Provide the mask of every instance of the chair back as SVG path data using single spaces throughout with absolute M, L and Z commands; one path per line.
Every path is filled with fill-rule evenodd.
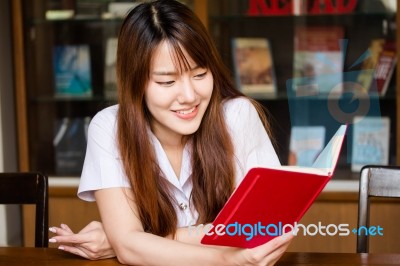
M 360 174 L 359 198 L 358 213 L 358 228 L 362 227 L 369 228 L 369 215 L 370 197 L 392 197 L 400 198 L 400 167 L 394 166 L 367 165 L 362 168 Z M 357 253 L 368 253 L 368 234 L 366 234 L 365 230 L 359 230 L 359 234 L 357 236 Z
M 36 206 L 35 211 L 35 247 L 48 247 L 48 176 L 38 173 L 0 173 L 0 204 L 33 204 Z

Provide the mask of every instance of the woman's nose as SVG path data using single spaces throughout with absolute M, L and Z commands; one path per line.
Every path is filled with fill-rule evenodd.
M 177 99 L 180 104 L 185 103 L 190 103 L 195 101 L 196 99 L 196 92 L 194 84 L 189 80 L 185 80 L 187 81 L 182 82 L 182 86 L 179 89 L 178 99 Z

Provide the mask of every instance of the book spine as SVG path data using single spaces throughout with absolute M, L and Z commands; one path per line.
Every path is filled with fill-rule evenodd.
M 396 58 L 396 54 L 395 43 L 390 41 L 387 41 L 384 46 L 384 47 L 379 56 L 377 64 L 375 70 L 374 75 L 374 79 L 376 87 L 377 93 L 382 96 L 385 95 L 392 77 L 397 62 Z

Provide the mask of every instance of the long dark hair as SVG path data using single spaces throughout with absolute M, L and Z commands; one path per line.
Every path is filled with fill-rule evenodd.
M 224 120 L 224 116 L 221 103 L 225 100 L 243 95 L 235 88 L 229 72 L 223 63 L 206 29 L 195 14 L 185 5 L 173 0 L 160 0 L 141 4 L 132 10 L 124 21 L 119 34 L 117 58 L 117 76 L 119 92 L 119 105 L 117 133 L 118 145 L 125 172 L 130 181 L 139 215 L 145 231 L 164 236 L 176 233 L 177 219 L 174 206 L 175 202 L 170 194 L 167 183 L 163 177 L 155 156 L 148 133 L 150 118 L 143 96 L 149 79 L 152 57 L 155 50 L 163 41 L 168 42 L 176 59 L 177 67 L 180 71 L 188 70 L 188 60 L 184 57 L 183 48 L 198 66 L 209 69 L 214 77 L 214 87 L 210 102 L 199 129 L 191 136 L 192 150 L 191 164 L 192 168 L 191 179 L 193 183 L 191 198 L 195 208 L 199 214 L 198 223 L 212 222 L 233 191 L 235 174 L 233 145 Z

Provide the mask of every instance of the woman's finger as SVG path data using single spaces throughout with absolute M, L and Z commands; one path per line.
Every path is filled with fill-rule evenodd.
M 257 247 L 251 249 L 247 249 L 244 254 L 248 261 L 255 261 L 259 262 L 264 265 L 271 265 L 279 259 L 287 248 L 293 238 L 293 233 L 286 233 L 286 234 L 279 236 L 264 244 Z
M 89 249 L 84 248 L 86 247 L 80 246 L 74 246 L 64 245 L 60 245 L 58 249 L 63 250 L 72 254 L 77 255 L 90 260 L 97 260 L 101 259 L 112 258 L 116 256 L 112 253 L 108 252 L 103 254 L 98 254 L 100 253 L 93 252 Z
M 58 249 L 63 250 L 70 253 L 87 259 L 91 259 L 87 254 L 80 249 L 73 246 L 64 245 L 60 245 L 58 248 Z
M 281 246 L 287 243 L 291 243 L 290 242 L 294 237 L 291 231 L 280 236 L 276 237 L 268 242 L 255 248 L 253 248 L 254 251 L 264 253 L 264 254 L 269 251 L 271 252 L 277 249 Z
M 89 243 L 93 241 L 91 237 L 84 234 L 71 234 L 69 235 L 58 235 L 53 237 L 49 240 L 51 243 L 55 243 L 74 244 L 81 245 L 85 243 Z
M 60 227 L 68 232 L 72 233 L 73 235 L 73 232 L 68 225 L 64 224 L 61 224 Z
M 73 232 L 65 230 L 65 229 L 53 226 L 54 227 L 50 227 L 49 230 L 51 232 L 58 235 L 69 235 L 73 234 Z
M 262 265 L 275 265 L 276 262 L 280 259 L 287 249 L 291 241 L 288 241 L 283 244 L 284 245 L 278 246 L 280 247 L 276 249 L 265 257 L 266 258 L 262 261 Z

